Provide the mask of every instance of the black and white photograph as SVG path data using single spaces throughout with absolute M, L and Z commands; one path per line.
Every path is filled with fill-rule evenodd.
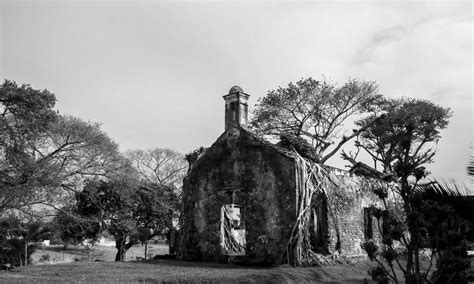
M 474 283 L 474 3 L 466 0 L 316 0 L 312 1 L 268 0 L 0 0 L 0 283 L 357 283 L 460 284 Z

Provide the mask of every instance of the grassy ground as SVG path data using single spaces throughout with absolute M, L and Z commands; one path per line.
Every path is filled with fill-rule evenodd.
M 316 282 L 335 283 L 361 283 L 367 275 L 366 269 L 373 264 L 366 261 L 350 264 L 322 267 L 296 268 L 285 266 L 274 268 L 260 268 L 239 266 L 231 264 L 225 264 L 194 262 L 186 262 L 171 260 L 153 260 L 155 261 L 137 262 L 76 262 L 63 264 L 31 266 L 19 268 L 9 272 L 0 271 L 0 282 L 17 283 L 33 282 L 46 283 L 80 282 L 93 283 L 113 282 L 176 283 L 312 283 Z
M 86 261 L 75 261 L 68 263 L 54 264 L 40 263 L 43 265 L 34 265 L 16 268 L 11 271 L 0 271 L 0 283 L 29 283 L 33 282 L 46 283 L 80 282 L 89 283 L 120 282 L 135 283 L 139 282 L 148 283 L 286 283 L 363 283 L 368 276 L 366 270 L 376 264 L 368 261 L 360 261 L 355 263 L 321 267 L 296 268 L 285 266 L 274 268 L 268 268 L 248 267 L 230 264 L 195 262 L 188 262 L 172 260 L 134 261 L 113 262 L 116 251 L 114 247 L 99 247 L 102 253 L 100 262 Z M 77 248 L 70 248 L 67 252 L 62 251 L 40 250 L 35 254 L 37 258 L 46 253 L 55 258 L 59 259 L 65 255 L 76 257 L 84 255 L 84 251 Z M 132 260 L 137 256 L 143 256 L 143 246 L 134 246 L 127 255 L 127 260 Z M 162 245 L 155 245 L 150 247 L 153 255 L 167 253 L 167 247 Z
M 76 260 L 89 260 L 114 261 L 117 250 L 114 246 L 95 246 L 92 250 L 87 250 L 82 247 L 77 247 L 71 246 L 65 249 L 61 246 L 52 246 L 41 249 L 38 249 L 32 256 L 33 264 L 50 264 L 72 262 Z M 136 245 L 129 249 L 125 257 L 125 261 L 130 261 L 135 260 L 139 257 L 144 257 L 144 246 L 140 245 Z M 156 255 L 168 254 L 168 245 L 161 245 L 149 244 L 147 252 L 148 258 L 151 258 Z M 46 258 L 49 260 L 44 260 Z

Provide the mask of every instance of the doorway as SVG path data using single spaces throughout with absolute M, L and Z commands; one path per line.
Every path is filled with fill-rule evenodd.
M 224 255 L 245 255 L 245 247 L 246 243 L 245 234 L 244 210 L 243 206 L 238 205 L 234 204 L 227 204 L 222 206 L 221 211 L 221 247 Z

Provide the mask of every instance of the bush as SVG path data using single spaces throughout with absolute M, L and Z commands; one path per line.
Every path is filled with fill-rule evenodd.
M 368 270 L 368 274 L 372 277 L 373 280 L 377 281 L 377 283 L 382 284 L 389 283 L 388 275 L 387 274 L 384 268 L 380 266 L 377 266 L 373 267 Z
M 12 266 L 18 266 L 25 265 L 25 246 L 26 242 L 22 239 L 14 238 L 12 239 L 3 240 L 0 244 L 0 264 L 9 264 Z M 34 244 L 29 244 L 27 247 L 27 264 L 31 264 L 31 255 L 38 247 Z
M 45 262 L 49 261 L 51 257 L 50 256 L 49 254 L 45 254 L 41 255 L 41 256 L 39 260 L 39 262 Z
M 369 241 L 362 243 L 361 246 L 366 252 L 370 260 L 374 260 L 376 258 L 378 250 L 378 246 L 372 241 Z
M 26 222 L 15 216 L 12 216 L 0 219 L 0 264 L 5 264 L 9 263 L 13 266 L 19 266 L 31 263 L 31 255 L 37 248 L 36 242 L 49 237 L 51 234 L 50 228 L 46 224 L 39 222 Z M 25 260 L 25 247 L 27 250 L 27 255 Z
M 307 142 L 304 138 L 286 133 L 280 134 L 280 141 L 277 145 L 285 149 L 291 150 L 295 150 L 303 157 L 311 160 L 315 162 L 320 161 L 312 145 Z

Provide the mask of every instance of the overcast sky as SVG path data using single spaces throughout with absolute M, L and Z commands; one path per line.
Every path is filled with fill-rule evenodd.
M 452 109 L 454 113 L 449 127 L 442 135 L 435 163 L 429 167 L 435 177 L 450 177 L 469 182 L 465 172 L 473 139 L 473 8 L 471 2 L 371 2 L 365 1 L 297 3 L 287 2 L 214 2 L 104 1 L 95 3 L 86 1 L 0 1 L 0 78 L 31 84 L 34 88 L 51 90 L 58 100 L 56 108 L 63 113 L 102 123 L 103 130 L 120 145 L 121 149 L 166 147 L 188 152 L 202 145 L 209 146 L 224 131 L 224 103 L 222 98 L 233 85 L 240 85 L 250 96 L 250 107 L 267 91 L 307 77 L 321 79 L 323 75 L 341 84 L 351 78 L 377 81 L 383 94 L 390 97 L 404 96 L 427 99 Z M 342 166 L 341 162 L 333 159 L 332 164 Z

